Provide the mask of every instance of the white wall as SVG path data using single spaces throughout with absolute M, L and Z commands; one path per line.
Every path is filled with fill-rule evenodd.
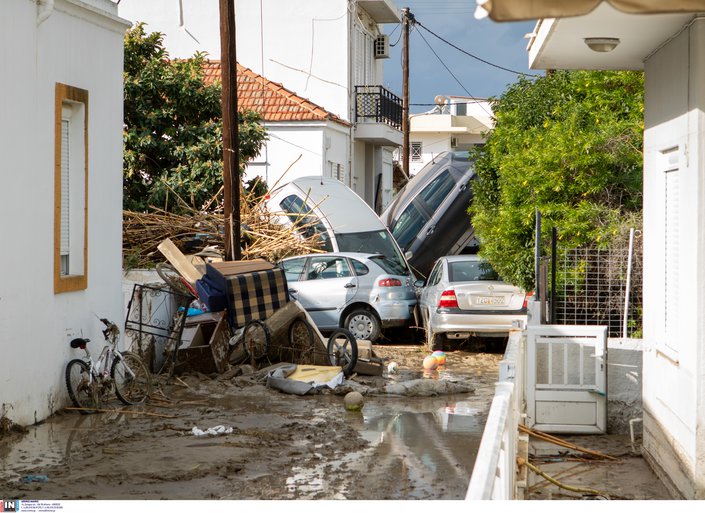
M 0 67 L 6 71 L 0 85 L 0 111 L 7 122 L 0 124 L 0 169 L 4 184 L 0 191 L 0 211 L 3 221 L 4 250 L 0 254 L 0 360 L 4 367 L 0 380 L 0 412 L 19 424 L 28 424 L 45 418 L 67 401 L 63 367 L 76 354 L 67 344 L 71 337 L 83 335 L 101 342 L 97 314 L 120 322 L 122 314 L 121 272 L 122 194 L 122 84 L 123 34 L 126 27 L 114 16 L 102 16 L 85 9 L 78 0 L 56 0 L 53 14 L 37 27 L 37 4 L 30 0 L 3 0 L 0 4 Z M 58 294 L 53 292 L 54 186 L 54 110 L 56 81 L 89 90 L 88 281 L 88 290 Z M 106 0 L 90 0 L 91 5 L 115 13 L 114 4 Z
M 705 388 L 703 320 L 705 316 L 705 268 L 702 264 L 705 253 L 705 197 L 703 193 L 704 162 L 703 153 L 705 66 L 705 22 L 701 20 L 670 41 L 645 62 L 644 205 L 644 389 L 644 448 L 651 463 L 662 472 L 664 481 L 676 487 L 681 495 L 690 498 L 705 498 Z M 677 184 L 671 180 L 670 193 L 676 193 L 667 212 L 666 205 L 668 172 L 677 174 Z M 673 220 L 667 234 L 666 219 Z
M 269 139 L 257 158 L 246 167 L 246 181 L 260 175 L 272 188 L 279 181 L 278 185 L 282 185 L 298 177 L 316 175 L 331 176 L 330 162 L 341 163 L 347 172 L 349 165 L 348 128 L 336 123 L 301 122 L 303 123 L 265 123 Z

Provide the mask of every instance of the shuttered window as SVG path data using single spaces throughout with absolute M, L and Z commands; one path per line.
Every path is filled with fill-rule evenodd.
M 666 343 L 671 349 L 678 350 L 679 328 L 679 241 L 680 236 L 679 193 L 679 172 L 676 168 L 665 172 L 665 183 L 664 187 L 665 201 L 664 229 L 665 273 L 664 307 Z
M 55 157 L 54 180 L 55 195 L 54 222 L 54 292 L 59 293 L 87 289 L 87 238 L 88 130 L 88 92 L 82 89 L 57 83 L 55 91 Z
M 70 165 L 69 150 L 70 120 L 62 118 L 61 125 L 61 196 L 60 219 L 61 223 L 60 232 L 60 273 L 63 277 L 69 274 L 70 220 L 69 204 L 70 200 L 70 176 L 69 169 Z M 66 109 L 63 109 L 63 116 L 67 115 Z

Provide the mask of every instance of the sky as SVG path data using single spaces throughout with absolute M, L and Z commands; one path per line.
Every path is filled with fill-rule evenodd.
M 430 111 L 435 95 L 455 95 L 482 98 L 501 95 L 509 84 L 516 82 L 517 75 L 491 66 L 474 59 L 451 47 L 421 27 L 415 26 L 410 31 L 409 84 L 410 108 L 411 113 Z M 528 70 L 527 40 L 524 35 L 533 31 L 535 21 L 523 22 L 499 23 L 486 18 L 482 20 L 474 19 L 476 0 L 393 0 L 400 9 L 408 7 L 418 22 L 434 33 L 458 47 L 482 59 L 512 70 L 529 74 L 542 74 L 541 70 Z M 398 96 L 402 95 L 402 53 L 401 25 L 384 24 L 384 33 L 390 35 L 390 58 L 384 62 L 384 86 Z

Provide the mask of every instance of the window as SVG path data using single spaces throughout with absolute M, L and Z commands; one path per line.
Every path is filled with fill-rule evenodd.
M 379 230 L 379 231 L 348 233 L 337 233 L 336 238 L 340 252 L 356 252 L 380 254 L 385 256 L 399 266 L 399 271 L 397 274 L 409 275 L 409 271 L 404 259 L 393 241 L 391 236 L 387 230 Z
M 679 328 L 680 321 L 679 316 L 680 307 L 679 302 L 680 297 L 678 280 L 680 272 L 679 267 L 679 241 L 680 237 L 679 194 L 679 169 L 665 171 L 664 196 L 665 209 L 664 222 L 665 253 L 664 266 L 665 271 L 664 296 L 664 308 L 666 345 L 674 351 L 678 350 Z
M 427 187 L 419 194 L 420 198 L 425 201 L 430 211 L 435 212 L 454 187 L 455 183 L 449 171 L 445 170 L 441 174 L 431 181 Z
M 329 160 L 331 168 L 331 177 L 345 183 L 345 170 L 342 164 L 331 162 Z
M 355 259 L 351 258 L 350 260 L 351 260 L 353 267 L 357 276 L 361 276 L 365 275 L 369 273 L 369 268 L 363 263 Z
M 422 142 L 410 142 L 410 157 L 411 161 L 419 162 L 422 161 Z
M 310 257 L 310 263 L 307 278 L 309 280 L 323 279 L 340 278 L 344 278 L 352 276 L 350 267 L 345 258 L 341 257 L 320 256 Z
M 487 262 L 479 261 L 457 261 L 449 263 L 449 281 L 453 283 L 459 282 L 476 281 L 502 281 L 498 275 Z
M 405 251 L 408 250 L 412 242 L 418 235 L 427 221 L 427 219 L 413 202 L 400 214 L 392 229 L 392 234 L 398 243 Z
M 455 111 L 456 109 L 455 115 L 458 116 L 466 116 L 467 114 L 467 104 L 464 102 L 460 103 L 456 103 L 455 106 Z
M 57 83 L 55 87 L 55 114 L 54 227 L 54 292 L 59 293 L 87 289 L 87 194 L 88 170 L 88 91 L 63 84 Z
M 280 206 L 294 225 L 299 226 L 303 236 L 309 238 L 319 235 L 322 247 L 325 251 L 333 251 L 331 240 L 327 230 L 323 224 L 302 199 L 295 195 L 289 195 L 280 202 Z
M 301 275 L 305 266 L 306 258 L 297 258 L 291 260 L 283 261 L 278 264 L 279 267 L 284 270 L 287 282 L 292 282 L 299 281 Z

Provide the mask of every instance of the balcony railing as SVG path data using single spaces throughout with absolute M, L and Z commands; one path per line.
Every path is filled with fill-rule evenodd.
M 401 129 L 403 113 L 403 106 L 400 98 L 381 86 L 356 86 L 355 91 L 355 99 L 356 105 L 355 120 L 359 123 L 384 123 L 398 130 Z

